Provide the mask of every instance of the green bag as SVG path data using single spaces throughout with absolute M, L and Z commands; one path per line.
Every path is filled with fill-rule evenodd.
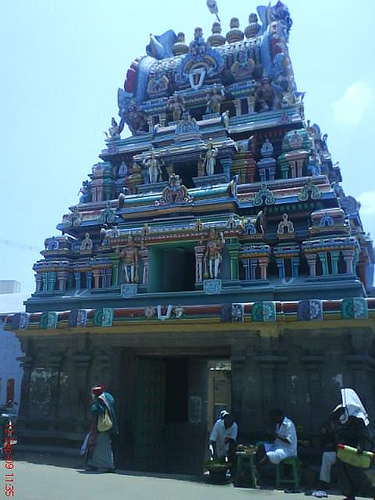
M 337 451 L 337 457 L 343 462 L 347 463 L 356 467 L 365 468 L 369 468 L 371 464 L 371 460 L 374 458 L 374 454 L 372 452 L 364 451 L 363 454 L 357 454 L 357 449 L 347 445 L 343 445 L 339 444 Z

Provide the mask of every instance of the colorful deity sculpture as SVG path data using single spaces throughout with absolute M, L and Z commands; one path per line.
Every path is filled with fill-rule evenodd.
M 239 80 L 249 78 L 252 76 L 255 66 L 255 61 L 247 55 L 247 51 L 244 49 L 239 51 L 238 55 L 238 59 L 232 64 L 231 68 L 231 72 L 236 79 Z
M 224 92 L 221 88 L 220 92 L 216 85 L 214 85 L 211 91 L 206 96 L 206 100 L 207 104 L 205 113 L 220 113 L 221 102 L 224 100 L 224 96 L 225 96 Z
M 257 111 L 262 112 L 269 111 L 274 109 L 275 99 L 275 92 L 271 83 L 268 76 L 265 75 L 262 79 L 262 81 L 255 92 L 256 108 Z
M 129 234 L 126 246 L 124 248 L 120 253 L 120 257 L 122 260 L 122 268 L 125 274 L 125 283 L 138 283 L 138 248 L 135 243 L 131 234 Z
M 168 103 L 168 108 L 172 113 L 173 121 L 178 121 L 180 120 L 185 109 L 184 106 L 184 100 L 175 94 L 171 97 L 169 98 Z
M 218 149 L 213 146 L 212 140 L 210 140 L 204 161 L 205 170 L 207 175 L 214 175 L 215 172 L 216 160 L 218 153 Z
M 90 202 L 92 198 L 91 193 L 91 185 L 89 181 L 86 180 L 82 182 L 82 186 L 79 190 L 78 195 L 81 193 L 82 197 L 81 195 L 78 202 L 83 203 Z
M 111 122 L 111 127 L 109 127 L 108 132 L 109 133 L 105 132 L 104 133 L 106 136 L 106 141 L 110 141 L 119 139 L 121 138 L 120 133 L 120 128 L 116 121 L 114 117 L 112 117 Z
M 81 243 L 80 248 L 80 250 L 92 250 L 93 248 L 93 242 L 91 238 L 90 239 L 90 234 L 87 232 L 86 231 L 84 238 Z
M 155 151 L 152 149 L 151 157 L 144 162 L 148 169 L 148 173 L 149 181 L 151 184 L 157 182 L 161 180 L 162 173 L 159 160 L 156 158 Z
M 205 267 L 204 277 L 207 279 L 215 279 L 219 278 L 222 259 L 222 250 L 225 245 L 225 241 L 223 233 L 217 233 L 214 227 L 210 228 L 209 236 L 203 258 L 204 259 Z

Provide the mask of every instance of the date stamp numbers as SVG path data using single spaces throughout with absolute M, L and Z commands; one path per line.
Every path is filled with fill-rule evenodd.
M 0 437 L 3 442 L 2 451 L 3 453 L 5 474 L 4 475 L 4 485 L 3 494 L 6 499 L 15 497 L 15 484 L 14 486 L 15 478 L 14 471 L 15 467 L 13 458 L 12 457 L 12 445 L 14 441 L 13 437 L 14 435 L 14 426 L 10 424 L 4 426 L 4 435 Z

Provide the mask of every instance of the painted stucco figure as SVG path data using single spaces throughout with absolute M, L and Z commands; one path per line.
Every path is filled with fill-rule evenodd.
M 206 95 L 207 106 L 206 107 L 206 113 L 220 113 L 221 104 L 224 99 L 225 94 L 223 90 L 221 89 L 220 88 L 220 92 L 218 88 L 215 84 L 214 86 L 210 92 Z
M 223 233 L 217 233 L 214 227 L 210 227 L 209 238 L 207 242 L 206 249 L 204 255 L 205 268 L 204 277 L 207 279 L 217 279 L 220 275 L 222 259 L 222 251 L 225 245 L 225 241 Z
M 125 278 L 125 283 L 138 283 L 138 247 L 133 239 L 132 235 L 129 234 L 126 246 L 124 248 L 120 253 L 120 257 L 122 261 L 122 269 L 124 270 Z
M 149 181 L 151 184 L 160 181 L 162 176 L 162 172 L 160 166 L 160 162 L 156 157 L 155 152 L 156 151 L 152 150 L 151 157 L 144 161 L 144 164 L 147 166 L 148 172 Z
M 103 133 L 106 135 L 106 141 L 116 140 L 121 138 L 120 132 L 120 128 L 117 122 L 113 116 L 111 120 L 111 125 L 108 130 L 108 133 L 106 132 Z
M 214 147 L 212 141 L 210 141 L 208 147 L 205 157 L 204 162 L 205 170 L 207 175 L 214 175 L 215 172 L 216 160 L 218 153 L 218 149 Z

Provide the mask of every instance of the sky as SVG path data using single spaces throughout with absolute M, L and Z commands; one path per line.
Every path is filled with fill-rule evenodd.
M 210 34 L 214 16 L 206 8 L 206 0 L 192 0 L 188 2 L 150 1 L 127 2 L 123 0 L 16 0 L 0 3 L 0 43 L 2 74 L 0 81 L 1 114 L 0 127 L 1 164 L 0 169 L 1 202 L 0 279 L 12 279 L 22 282 L 22 292 L 30 293 L 34 291 L 33 263 L 41 257 L 38 252 L 43 250 L 45 238 L 60 234 L 55 228 L 69 207 L 77 203 L 79 188 L 105 146 L 103 131 L 107 130 L 112 116 L 117 116 L 117 89 L 122 86 L 128 69 L 134 58 L 144 55 L 150 32 L 157 35 L 171 29 L 185 32 L 187 44 L 192 40 L 195 26 L 202 26 L 206 39 Z M 328 145 L 334 162 L 340 161 L 345 192 L 357 198 L 362 204 L 361 212 L 366 232 L 375 235 L 375 164 L 374 160 L 375 126 L 375 79 L 373 22 L 375 11 L 375 0 L 288 0 L 287 4 L 294 22 L 290 36 L 290 52 L 298 89 L 306 92 L 305 103 L 306 118 L 319 125 L 323 133 L 328 133 Z M 230 17 L 239 17 L 242 30 L 247 26 L 248 16 L 262 2 L 250 0 L 217 0 L 224 34 L 228 30 Z

